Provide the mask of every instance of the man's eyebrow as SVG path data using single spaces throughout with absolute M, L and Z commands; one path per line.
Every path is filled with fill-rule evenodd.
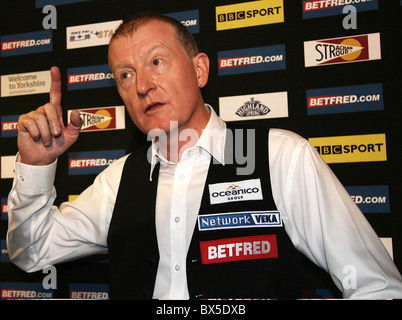
M 166 49 L 171 52 L 173 52 L 173 50 L 167 45 L 163 43 L 158 43 L 156 44 L 147 50 L 146 49 L 143 55 L 146 56 L 148 56 L 158 49 Z M 133 66 L 130 64 L 121 63 L 123 64 L 119 64 L 115 65 L 113 69 L 110 70 L 113 72 L 117 71 L 115 70 L 124 69 L 133 69 Z
M 122 69 L 128 69 L 128 68 L 132 69 L 132 66 L 128 64 L 118 64 L 113 67 L 115 68 L 111 68 L 112 70 L 110 71 L 114 72 L 115 70 Z
M 132 70 L 134 70 L 133 66 L 132 66 L 128 64 L 118 64 L 114 66 L 109 65 L 110 71 L 111 71 L 113 75 L 115 75 L 117 71 L 122 70 L 129 70 L 127 69 Z
M 152 53 L 154 51 L 160 49 L 166 49 L 171 52 L 173 51 L 170 46 L 167 45 L 163 43 L 157 43 L 148 50 L 146 51 L 146 55 L 148 55 Z

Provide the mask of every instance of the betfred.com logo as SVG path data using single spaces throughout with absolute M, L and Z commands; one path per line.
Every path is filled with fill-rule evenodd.
M 104 170 L 108 166 L 117 160 L 125 155 L 125 150 L 121 149 L 116 150 L 93 151 L 85 152 L 75 152 L 69 153 L 69 175 L 93 174 L 97 174 Z
M 285 46 L 284 44 L 281 45 L 267 46 L 234 50 L 224 51 L 218 52 L 218 75 L 222 75 L 238 74 L 247 73 L 286 69 Z
M 0 41 L 1 43 L 1 57 L 20 55 L 52 51 L 52 30 L 45 30 L 43 31 L 39 31 L 12 35 L 2 36 Z
M 4 116 L 1 116 L 1 137 L 13 137 L 17 136 L 17 127 L 18 119 L 20 115 L 8 115 Z
M 382 83 L 372 84 L 350 86 L 329 88 L 306 90 L 307 102 L 307 111 L 308 115 L 330 114 L 337 113 L 353 112 L 379 110 L 384 110 Z
M 356 9 L 357 13 L 358 12 L 373 10 L 378 10 L 378 0 L 363 0 L 359 1 L 353 0 L 303 0 L 303 19 L 313 18 L 326 16 L 339 15 L 343 14 L 343 8 L 348 5 L 353 5 Z
M 380 37 L 380 33 L 371 33 L 373 34 L 368 34 L 353 36 L 318 40 L 308 41 L 304 42 L 305 67 L 320 66 L 336 64 L 356 62 L 373 60 L 377 60 L 381 59 Z
M 68 82 L 67 90 L 76 90 L 98 88 L 107 87 L 111 87 L 116 85 L 113 75 L 110 70 L 108 64 L 104 65 L 98 65 L 86 67 L 73 68 L 67 69 L 68 77 Z
M 178 12 L 170 13 L 166 14 L 166 16 L 169 16 L 179 21 L 188 29 L 190 33 L 194 34 L 199 33 L 200 29 L 199 15 L 199 11 L 198 9 L 196 10 L 191 10 Z
M 345 188 L 348 192 L 355 203 L 363 213 L 389 213 L 390 211 L 389 189 L 388 185 L 372 185 L 368 186 L 346 186 Z

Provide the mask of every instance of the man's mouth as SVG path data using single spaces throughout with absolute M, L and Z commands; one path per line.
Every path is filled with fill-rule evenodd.
M 146 113 L 156 108 L 157 108 L 157 107 L 162 105 L 162 103 L 153 103 L 155 104 L 151 104 L 146 107 L 145 112 Z

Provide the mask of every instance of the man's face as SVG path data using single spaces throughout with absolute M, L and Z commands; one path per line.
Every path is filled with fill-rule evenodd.
M 178 121 L 178 129 L 197 128 L 201 118 L 196 115 L 205 114 L 205 109 L 199 88 L 206 84 L 209 65 L 207 56 L 201 54 L 193 58 L 189 58 L 175 35 L 173 27 L 164 21 L 153 20 L 141 26 L 130 36 L 114 38 L 109 47 L 109 63 L 117 83 L 118 90 L 133 121 L 140 130 L 147 134 L 151 129 L 161 129 L 169 133 L 170 121 Z

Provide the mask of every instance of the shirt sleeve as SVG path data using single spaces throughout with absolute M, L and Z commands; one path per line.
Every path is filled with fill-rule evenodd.
M 343 293 L 343 298 L 364 299 L 385 299 L 402 298 L 402 277 L 382 243 L 366 219 L 332 171 L 315 149 L 308 141 L 294 133 L 285 130 L 271 129 L 269 137 L 269 154 L 272 189 L 274 198 L 282 217 L 286 231 L 297 249 L 330 274 L 335 284 Z
M 9 223 L 7 235 L 7 244 L 10 260 L 19 267 L 28 272 L 42 270 L 45 266 L 67 261 L 105 251 L 107 246 L 107 234 L 123 167 L 127 156 L 113 163 L 95 178 L 94 183 L 73 201 L 63 203 L 58 207 L 54 205 L 56 194 L 54 183 L 57 161 L 49 166 L 31 166 L 20 163 L 17 156 L 13 185 L 8 197 L 8 207 Z

